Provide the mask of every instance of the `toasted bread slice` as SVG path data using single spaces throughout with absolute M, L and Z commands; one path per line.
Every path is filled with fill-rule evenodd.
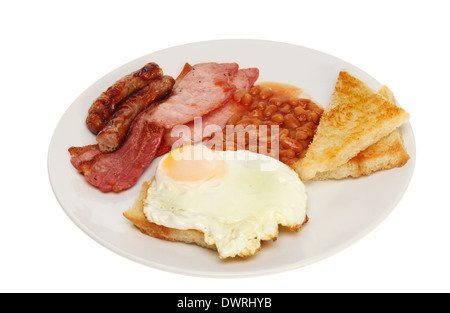
M 147 192 L 153 181 L 148 182 L 144 182 L 139 195 L 130 209 L 123 213 L 124 217 L 133 223 L 143 234 L 160 239 L 176 242 L 182 242 L 190 244 L 194 244 L 217 251 L 217 246 L 208 244 L 204 241 L 205 236 L 203 232 L 196 230 L 181 230 L 167 227 L 156 224 L 149 221 L 144 214 L 143 210 L 144 208 L 144 201 L 147 197 Z M 297 232 L 310 220 L 306 215 L 303 224 L 291 229 L 292 230 Z M 247 257 L 253 254 L 239 254 L 240 257 Z M 271 239 L 276 241 L 276 237 Z M 268 238 L 263 240 L 269 240 Z
M 396 100 L 392 91 L 385 85 L 384 85 L 378 90 L 378 94 L 382 96 L 393 103 L 394 104 L 396 104 Z
M 331 171 L 317 173 L 313 180 L 318 180 L 341 179 L 349 177 L 357 178 L 357 177 L 370 175 L 372 173 L 377 171 L 389 169 L 397 167 L 401 167 L 407 163 L 410 158 L 403 144 L 403 138 L 400 129 L 396 129 L 390 134 L 361 152 L 358 155 L 336 169 Z M 397 103 L 392 91 L 387 86 L 383 86 L 377 92 L 393 103 Z
M 390 134 L 361 152 L 346 163 L 331 171 L 323 172 L 319 172 L 314 176 L 312 180 L 318 180 L 341 179 L 349 177 L 353 177 L 353 178 L 370 175 L 374 172 L 403 166 L 407 163 L 410 158 L 405 149 L 403 143 L 403 139 L 400 130 L 397 129 Z
M 409 114 L 394 103 L 372 89 L 365 83 L 345 71 L 340 71 L 338 79 L 331 100 L 322 117 L 314 138 L 308 149 L 306 156 L 292 167 L 299 173 L 302 180 L 309 180 L 314 178 L 318 172 L 331 172 L 343 165 L 373 144 L 390 134 L 409 119 Z
M 215 245 L 208 245 L 204 240 L 204 233 L 196 230 L 181 230 L 170 228 L 152 223 L 148 221 L 143 212 L 143 202 L 147 195 L 147 191 L 152 182 L 144 182 L 141 189 L 139 196 L 132 207 L 123 213 L 124 217 L 131 221 L 141 232 L 152 237 L 153 237 L 170 241 L 175 241 L 187 243 L 193 243 L 198 245 L 204 247 L 216 250 Z

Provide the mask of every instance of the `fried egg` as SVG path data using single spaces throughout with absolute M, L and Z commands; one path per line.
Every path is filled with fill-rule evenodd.
M 150 222 L 167 227 L 182 230 L 196 229 L 204 233 L 206 244 L 215 245 L 221 258 L 252 255 L 260 249 L 261 241 L 273 239 L 278 236 L 278 226 L 281 225 L 297 231 L 306 220 L 307 195 L 304 185 L 295 172 L 288 166 L 271 157 L 245 150 L 231 151 L 214 151 L 202 145 L 187 145 L 172 151 L 162 157 L 158 164 L 153 182 L 149 188 L 144 203 L 144 214 Z

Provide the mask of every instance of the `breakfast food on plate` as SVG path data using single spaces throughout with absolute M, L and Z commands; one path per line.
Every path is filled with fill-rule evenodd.
M 198 143 L 204 139 L 212 136 L 215 131 L 224 129 L 229 119 L 235 114 L 242 114 L 247 110 L 244 106 L 230 99 L 220 107 L 202 116 L 201 117 L 201 126 L 197 132 L 196 130 L 194 120 L 186 124 L 187 128 L 185 134 L 179 134 L 173 131 L 173 129 L 167 131 L 163 139 L 160 149 L 161 154 L 170 151 L 171 148 L 176 148 L 185 142 Z M 239 69 L 232 79 L 230 83 L 236 87 L 237 92 L 248 92 L 258 78 L 259 74 L 259 70 L 256 68 L 246 68 L 244 69 Z M 186 66 L 183 70 L 185 73 Z
M 97 136 L 98 145 L 70 148 L 71 162 L 76 169 L 83 174 L 88 182 L 105 192 L 119 192 L 134 185 L 153 159 L 164 154 L 186 142 L 197 143 L 204 141 L 207 146 L 219 150 L 247 150 L 268 155 L 277 158 L 297 171 L 303 180 L 320 180 L 362 176 L 372 172 L 405 164 L 409 158 L 403 146 L 401 134 L 392 132 L 409 118 L 408 113 L 396 106 L 391 90 L 384 87 L 377 93 L 369 88 L 366 84 L 345 71 L 341 71 L 329 106 L 326 111 L 297 87 L 284 84 L 266 82 L 254 85 L 260 75 L 257 68 L 240 69 L 237 63 L 210 63 L 191 65 L 187 62 L 175 81 L 169 76 L 162 76 L 162 70 L 156 63 L 149 63 L 140 70 L 126 76 L 117 82 L 99 97 L 90 108 L 87 121 L 88 125 L 103 125 Z M 251 134 L 255 134 L 257 142 L 250 140 Z M 228 132 L 229 127 L 234 127 L 234 131 Z
M 87 182 L 105 192 L 112 191 L 116 192 L 127 189 L 134 185 L 139 177 L 156 156 L 157 150 L 164 132 L 164 129 L 147 122 L 145 117 L 149 109 L 146 109 L 137 116 L 125 141 L 119 149 L 111 153 L 103 153 L 99 150 L 98 145 L 91 145 L 84 147 L 72 147 L 68 149 L 71 156 L 71 163 L 77 170 L 83 174 Z
M 96 99 L 92 104 L 88 112 L 88 115 L 86 120 L 86 124 L 91 131 L 96 134 L 102 130 L 116 109 L 118 104 L 127 97 L 136 91 L 146 86 L 150 80 L 159 77 L 163 75 L 162 69 L 155 63 L 146 63 L 144 67 L 120 79 L 111 86 Z
M 339 179 L 364 176 L 380 170 L 403 166 L 409 159 L 399 127 L 409 119 L 409 113 L 397 106 L 392 92 L 385 85 L 377 92 L 345 70 L 340 71 L 329 106 L 325 110 L 299 87 L 273 82 L 257 82 L 260 71 L 256 68 L 240 69 L 237 63 L 201 63 L 193 65 L 186 63 L 176 80 L 164 74 L 158 64 L 150 62 L 140 69 L 120 79 L 98 97 L 89 109 L 86 124 L 96 135 L 97 144 L 69 148 L 70 162 L 84 177 L 86 181 L 103 192 L 119 192 L 133 186 L 155 158 L 160 156 L 154 177 L 143 183 L 138 197 L 132 207 L 122 214 L 143 233 L 149 236 L 170 241 L 189 243 L 216 250 L 221 259 L 250 256 L 261 249 L 261 241 L 277 239 L 280 225 L 297 232 L 308 222 L 306 189 L 302 181 Z
M 129 97 L 122 103 L 118 107 L 114 114 L 102 130 L 98 134 L 96 138 L 101 152 L 111 152 L 117 150 L 125 138 L 132 123 L 136 116 L 146 108 L 150 104 L 166 97 L 171 91 L 175 81 L 171 76 L 164 76 L 150 81 L 149 84 Z
M 308 219 L 306 213 L 307 195 L 303 184 L 296 173 L 288 166 L 271 157 L 244 150 L 236 151 L 214 151 L 203 145 L 184 145 L 166 154 L 159 162 L 153 179 L 149 183 L 144 183 L 139 197 L 132 208 L 125 212 L 124 216 L 137 226 L 142 232 L 155 238 L 193 243 L 206 247 L 216 249 L 221 259 L 238 256 L 244 257 L 252 255 L 261 248 L 261 241 L 275 239 L 278 235 L 278 225 L 285 226 L 294 231 L 298 231 Z
M 166 129 L 170 129 L 175 126 L 187 123 L 191 121 L 197 116 L 201 116 L 221 106 L 229 100 L 235 92 L 236 88 L 232 83 L 232 79 L 238 71 L 239 67 L 237 63 L 201 63 L 193 66 L 176 85 L 170 97 L 158 106 L 155 110 L 149 117 L 149 121 L 159 125 L 163 125 Z
M 71 147 L 69 151 L 71 155 L 71 162 L 78 171 L 84 174 L 87 181 L 94 186 L 105 192 L 113 191 L 118 192 L 129 188 L 135 184 L 140 176 L 152 161 L 156 157 L 170 150 L 171 146 L 165 144 L 160 147 L 164 134 L 171 130 L 174 126 L 188 124 L 196 117 L 200 117 L 226 105 L 233 95 L 237 88 L 235 81 L 246 88 L 250 88 L 253 83 L 244 74 L 248 71 L 241 72 L 237 63 L 211 63 L 198 64 L 191 66 L 186 66 L 178 77 L 170 95 L 156 104 L 149 106 L 136 116 L 121 146 L 115 151 L 110 153 L 102 152 L 97 144 L 86 147 Z M 254 76 L 258 77 L 258 70 L 249 70 Z M 88 115 L 93 115 L 91 107 Z M 242 84 L 242 80 L 247 80 L 246 84 Z
M 340 166 L 346 163 L 362 151 L 391 133 L 409 119 L 409 114 L 404 110 L 372 89 L 365 83 L 343 70 L 340 73 L 329 105 L 324 112 L 313 140 L 309 147 L 305 157 L 292 166 L 298 172 L 302 180 L 309 180 L 314 178 L 318 173 L 336 170 Z
M 228 128 L 221 133 L 215 135 L 207 144 L 216 148 L 221 147 L 228 150 L 244 149 L 277 157 L 284 163 L 290 165 L 303 158 L 318 126 L 323 110 L 320 105 L 307 97 L 300 88 L 291 85 L 269 82 L 265 82 L 254 85 L 249 92 L 239 91 L 233 97 L 234 101 L 244 106 L 244 110 L 233 114 L 229 118 L 226 125 L 234 127 L 234 132 L 228 132 Z M 256 133 L 257 141 L 253 143 L 250 139 L 252 125 Z M 239 133 L 247 133 L 244 141 L 240 140 Z M 265 125 L 267 129 L 260 127 Z
M 374 144 L 370 146 L 351 159 L 346 163 L 331 171 L 321 172 L 317 173 L 312 180 L 318 180 L 341 179 L 349 177 L 357 178 L 357 177 L 370 175 L 372 172 L 404 166 L 410 158 L 405 149 L 402 136 L 400 130 L 396 129 L 391 133 Z
M 338 167 L 334 170 L 318 173 L 312 180 L 344 179 L 342 178 L 352 177 L 356 178 L 362 176 L 367 176 L 374 172 L 393 168 L 397 167 L 401 167 L 407 163 L 410 158 L 404 146 L 401 131 L 399 128 L 362 151 L 346 163 Z M 397 103 L 392 92 L 387 86 L 383 86 L 377 93 L 394 103 Z

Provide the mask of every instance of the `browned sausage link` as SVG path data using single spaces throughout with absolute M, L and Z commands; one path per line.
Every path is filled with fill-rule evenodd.
M 152 62 L 147 64 L 142 68 L 120 79 L 111 86 L 96 99 L 91 106 L 88 112 L 86 123 L 89 129 L 96 134 L 101 131 L 112 115 L 115 111 L 119 103 L 134 92 L 141 89 L 148 84 L 149 80 L 162 76 L 164 71 L 155 63 Z
M 97 141 L 99 145 L 99 149 L 103 152 L 111 152 L 116 150 L 124 140 L 131 125 L 136 116 L 152 103 L 161 99 L 168 95 L 172 89 L 175 81 L 171 76 L 164 76 L 163 77 L 154 79 L 145 87 L 129 97 L 124 102 L 120 104 L 118 108 L 104 128 L 99 133 L 97 136 Z

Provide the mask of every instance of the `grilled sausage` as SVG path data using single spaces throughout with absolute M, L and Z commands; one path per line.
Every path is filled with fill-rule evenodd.
M 98 134 L 96 138 L 101 152 L 112 152 L 119 148 L 125 137 L 135 117 L 152 103 L 156 101 L 160 100 L 169 94 L 175 82 L 173 78 L 169 76 L 162 76 L 164 77 L 152 79 L 149 84 L 142 89 L 133 94 L 122 103 L 121 103 L 112 117 L 103 129 Z
M 86 121 L 87 126 L 92 132 L 96 134 L 102 130 L 115 111 L 119 103 L 134 92 L 141 89 L 147 85 L 150 80 L 162 76 L 164 71 L 155 63 L 150 62 L 140 69 L 120 79 L 111 86 L 96 99 L 90 107 Z

